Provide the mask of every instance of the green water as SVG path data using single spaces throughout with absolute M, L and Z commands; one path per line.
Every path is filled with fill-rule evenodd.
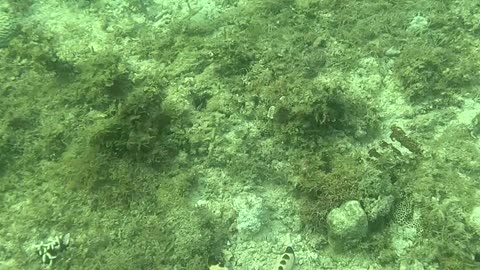
M 480 269 L 480 5 L 477 1 L 301 0 L 133 0 L 25 1 L 7 0 L 0 4 L 0 270 L 23 269 L 267 270 L 306 270 L 329 269 Z M 283 252 L 295 260 L 281 263 Z

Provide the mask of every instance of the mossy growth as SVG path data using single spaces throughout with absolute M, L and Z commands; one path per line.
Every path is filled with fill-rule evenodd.
M 64 185 L 67 192 L 75 192 L 84 197 L 88 198 L 91 202 L 90 207 L 102 211 L 106 211 L 111 208 L 120 209 L 126 209 L 130 208 L 132 204 L 142 201 L 150 203 L 154 201 L 155 193 L 155 182 L 157 178 L 154 176 L 148 166 L 143 166 L 125 159 L 113 159 L 103 154 L 96 152 L 91 149 L 73 149 L 73 146 L 64 156 L 55 168 L 57 170 L 50 172 L 58 185 Z
M 153 269 L 157 268 L 168 269 L 176 267 L 180 269 L 207 269 L 209 257 L 221 257 L 221 249 L 225 244 L 228 225 L 226 220 L 214 215 L 207 209 L 194 207 L 190 201 L 190 197 L 197 183 L 197 176 L 185 168 L 172 168 L 167 172 L 162 173 L 155 168 L 144 166 L 124 160 L 112 160 L 96 154 L 73 160 L 82 162 L 77 165 L 71 163 L 65 164 L 66 177 L 79 177 L 78 173 L 84 173 L 83 177 L 95 177 L 99 179 L 94 187 L 90 190 L 89 207 L 100 213 L 104 219 L 103 226 L 90 232 L 97 241 L 90 241 L 85 250 L 88 254 L 86 259 L 81 256 L 72 256 L 74 264 L 91 264 L 93 260 L 101 259 L 116 269 L 129 269 L 138 268 Z
M 377 129 L 379 121 L 376 111 L 364 101 L 349 96 L 347 86 L 335 80 L 315 82 L 307 79 L 302 79 L 290 80 L 286 78 L 278 80 L 270 87 L 264 90 L 267 92 L 262 96 L 264 103 L 270 105 L 270 109 L 267 116 L 271 118 L 274 125 L 273 128 L 289 135 L 296 134 L 301 134 L 308 136 L 329 135 L 339 131 L 349 135 L 357 135 L 360 133 L 366 133 L 373 132 Z
M 12 150 L 11 147 L 11 138 L 8 138 L 6 134 L 5 134 L 3 130 L 0 130 L 0 176 L 1 176 L 5 173 L 6 169 L 6 168 L 13 160 L 13 153 L 9 152 Z
M 2 51 L 0 58 L 5 64 L 1 73 L 0 78 L 3 82 L 0 92 L 1 98 L 0 103 L 0 145 L 6 148 L 2 152 L 4 165 L 8 164 L 10 168 L 15 168 L 15 164 L 28 167 L 31 162 L 36 163 L 44 159 L 50 159 L 54 156 L 62 155 L 64 148 L 63 126 L 67 121 L 51 123 L 52 114 L 43 114 L 44 111 L 57 108 L 55 103 L 57 96 L 53 94 L 57 85 L 54 80 L 55 76 L 53 72 L 44 68 L 43 63 L 34 62 L 25 55 L 16 55 L 15 50 L 9 47 Z M 43 49 L 31 50 L 32 55 L 38 52 L 41 56 Z M 51 102 L 47 106 L 44 102 Z
M 10 8 L 15 12 L 19 14 L 25 14 L 30 8 L 33 5 L 35 1 L 31 0 L 9 0 L 5 1 L 8 2 Z
M 167 218 L 166 226 L 173 232 L 171 247 L 169 251 L 168 258 L 170 264 L 178 264 L 183 266 L 187 269 L 206 269 L 209 257 L 221 257 L 222 248 L 227 238 L 228 220 L 220 216 L 215 216 L 208 209 L 193 206 L 188 200 L 197 185 L 198 176 L 195 172 L 187 171 L 182 168 L 177 168 L 163 174 L 164 181 L 159 183 L 156 195 L 157 199 L 157 203 L 163 210 Z
M 469 203 L 462 202 L 459 198 L 451 197 L 439 202 L 433 202 L 428 205 L 423 205 L 422 213 L 426 213 L 422 219 L 423 233 L 422 238 L 427 239 L 420 250 L 414 250 L 415 255 L 412 256 L 420 255 L 430 263 L 437 263 L 441 269 L 478 269 L 480 263 L 475 261 L 472 256 L 476 251 L 479 245 L 474 242 L 476 237 L 473 231 L 465 225 L 465 220 L 467 205 Z
M 169 165 L 176 153 L 176 146 L 169 136 L 170 116 L 162 107 L 163 95 L 161 91 L 153 89 L 148 90 L 138 89 L 128 94 L 119 104 L 112 104 L 109 109 L 104 112 L 93 110 L 88 113 L 83 121 L 81 131 L 76 138 L 68 147 L 61 160 L 60 166 L 64 166 L 64 171 L 69 172 L 61 178 L 69 178 L 70 187 L 77 189 L 82 189 L 95 194 L 103 194 L 94 191 L 99 189 L 106 188 L 111 196 L 127 202 L 138 190 L 140 195 L 144 189 L 144 182 L 139 183 L 137 178 L 143 178 L 134 172 L 144 167 L 154 167 L 161 170 Z
M 403 179 L 396 184 L 401 184 L 401 189 L 411 194 L 415 212 L 419 213 L 420 219 L 417 225 L 421 233 L 422 241 L 418 242 L 408 255 L 412 259 L 418 260 L 426 264 L 436 264 L 441 269 L 478 269 L 479 263 L 475 261 L 473 255 L 477 253 L 479 248 L 475 233 L 472 228 L 468 226 L 467 217 L 473 206 L 478 204 L 475 193 L 477 189 L 475 180 L 478 175 L 478 164 L 477 159 L 479 152 L 467 129 L 457 127 L 449 127 L 434 141 L 434 146 L 430 151 L 436 155 L 419 163 L 416 168 L 404 172 Z
M 366 213 L 369 221 L 369 228 L 371 232 L 378 232 L 389 223 L 395 202 L 400 192 L 393 182 L 391 177 L 397 177 L 403 166 L 403 160 L 395 159 L 391 161 L 389 167 L 392 171 L 386 169 L 374 159 L 370 158 L 367 153 L 354 149 L 349 140 L 327 139 L 315 149 L 321 149 L 306 155 L 305 151 L 299 159 L 299 163 L 296 167 L 300 168 L 300 174 L 293 178 L 297 189 L 303 196 L 304 206 L 302 210 L 305 224 L 315 230 L 325 230 L 325 217 L 333 209 L 350 200 L 356 200 L 360 202 Z
M 259 12 L 267 14 L 277 14 L 281 12 L 283 10 L 288 8 L 295 3 L 294 2 L 293 0 L 281 0 L 277 1 L 273 0 L 266 0 L 264 1 L 254 1 L 251 5 L 251 9 L 252 7 L 254 12 Z
M 452 45 L 443 47 L 436 46 L 428 42 L 417 41 L 407 45 L 400 55 L 394 66 L 395 73 L 404 88 L 405 95 L 413 101 L 421 101 L 437 99 L 441 99 L 447 102 L 454 94 L 467 87 L 473 82 L 477 73 L 479 63 L 476 57 L 465 55 L 461 48 L 457 48 Z
M 236 75 L 243 75 L 247 73 L 249 69 L 255 58 L 254 51 L 251 44 L 249 40 L 241 36 L 238 36 L 233 39 L 228 38 L 227 40 L 216 43 L 213 47 L 213 53 L 222 60 L 216 61 L 215 72 L 221 77 L 228 77 Z
M 89 146 L 94 148 L 101 153 L 119 157 L 125 157 L 134 160 L 149 163 L 161 163 L 164 158 L 172 149 L 168 144 L 166 136 L 170 119 L 169 115 L 162 108 L 163 94 L 157 90 L 144 90 L 140 89 L 129 94 L 126 99 L 110 112 L 110 115 L 103 119 L 96 120 L 88 130 Z
M 34 71 L 43 72 L 51 72 L 56 75 L 56 79 L 63 80 L 71 76 L 73 69 L 70 63 L 67 63 L 61 60 L 56 53 L 55 46 L 56 39 L 50 34 L 46 32 L 36 24 L 23 22 L 23 24 L 18 29 L 17 34 L 11 41 L 7 49 L 7 53 L 12 62 L 20 59 L 24 62 L 22 64 L 28 63 Z
M 476 240 L 476 236 L 472 229 L 468 227 L 466 219 L 474 198 L 471 184 L 464 181 L 452 181 L 452 179 L 458 180 L 458 176 L 455 176 L 453 172 L 445 172 L 442 176 L 437 175 L 436 179 L 427 176 L 420 179 L 421 185 L 428 185 L 431 192 L 438 194 L 431 197 L 426 197 L 427 192 L 423 192 L 418 204 L 418 212 L 422 213 L 420 224 L 418 226 L 423 240 L 412 249 L 408 255 L 411 258 L 430 264 L 437 264 L 440 269 L 477 269 L 480 265 L 475 259 L 473 255 L 477 253 L 479 246 Z M 456 197 L 458 190 L 463 190 L 463 198 Z M 443 169 L 438 168 L 432 173 L 436 174 Z M 454 184 L 445 184 L 445 181 L 449 181 Z M 437 186 L 441 187 L 434 187 L 434 181 Z M 454 185 L 463 187 L 452 187 Z
M 336 152 L 331 149 L 309 155 L 299 164 L 302 173 L 299 177 L 297 184 L 298 190 L 307 195 L 303 211 L 306 223 L 311 225 L 314 229 L 325 229 L 326 217 L 329 212 L 343 203 L 350 200 L 358 200 L 361 196 L 359 185 L 363 177 L 367 172 L 364 166 L 361 165 L 360 155 L 357 153 L 348 154 Z
M 119 55 L 111 52 L 104 52 L 98 53 L 96 52 L 85 56 L 80 60 L 73 64 L 64 63 L 72 67 L 69 70 L 68 74 L 62 74 L 66 72 L 58 74 L 64 78 L 62 82 L 68 90 L 70 88 L 72 98 L 78 102 L 82 102 L 92 104 L 94 109 L 100 110 L 104 110 L 113 102 L 124 99 L 129 93 L 133 91 L 135 86 L 129 77 L 129 71 L 123 64 Z

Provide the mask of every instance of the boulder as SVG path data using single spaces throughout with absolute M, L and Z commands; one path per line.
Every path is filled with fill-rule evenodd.
M 332 210 L 327 217 L 329 243 L 336 249 L 343 249 L 348 248 L 356 244 L 367 235 L 368 227 L 368 220 L 365 212 L 358 201 L 351 200 L 345 203 L 339 207 Z

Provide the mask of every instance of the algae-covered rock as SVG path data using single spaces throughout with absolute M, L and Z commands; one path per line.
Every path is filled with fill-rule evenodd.
M 369 223 L 376 222 L 389 215 L 394 205 L 395 200 L 393 195 L 389 195 L 387 196 L 380 196 L 377 198 L 366 198 L 363 203 L 368 219 Z
M 342 249 L 353 245 L 366 236 L 368 228 L 368 220 L 366 214 L 358 201 L 353 200 L 345 203 L 339 207 L 332 210 L 327 217 L 329 242 L 335 249 Z

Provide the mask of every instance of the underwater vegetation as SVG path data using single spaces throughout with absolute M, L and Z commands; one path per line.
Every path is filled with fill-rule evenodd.
M 293 246 L 301 254 L 317 254 L 315 259 L 301 258 L 306 269 L 320 269 L 346 252 L 361 254 L 369 264 L 385 268 L 478 269 L 480 260 L 479 223 L 477 219 L 479 162 L 478 41 L 480 7 L 472 0 L 459 7 L 447 1 L 420 1 L 416 2 L 312 0 L 252 1 L 221 0 L 201 2 L 137 1 L 48 1 L 43 3 L 31 1 L 8 1 L 0 10 L 0 140 L 0 201 L 4 208 L 0 220 L 0 244 L 0 260 L 0 264 L 15 269 L 41 269 L 51 262 L 54 269 L 165 269 L 243 269 L 253 263 L 260 269 L 268 264 L 260 259 L 279 245 L 284 232 L 301 235 Z M 336 249 L 340 241 L 310 243 L 332 235 L 332 215 L 339 220 L 352 204 L 363 225 L 353 245 Z M 70 243 L 62 247 L 56 259 L 43 260 L 57 237 L 69 234 Z M 339 225 L 337 235 L 350 239 Z M 271 241 L 268 251 L 257 246 Z M 44 247 L 39 257 L 34 247 Z

